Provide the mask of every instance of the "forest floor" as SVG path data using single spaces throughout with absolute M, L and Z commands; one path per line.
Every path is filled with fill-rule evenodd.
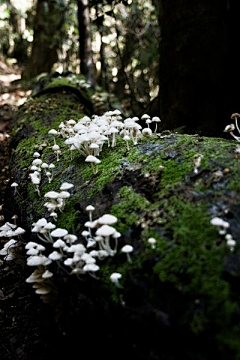
M 46 319 L 42 318 L 41 305 L 33 295 L 25 282 L 26 276 L 24 266 L 20 263 L 10 265 L 0 259 L 0 360 L 11 360 L 15 359 L 26 360 L 34 360 L 47 359 L 48 357 L 46 348 L 49 343 L 45 337 L 49 335 L 51 327 Z M 5 223 L 2 213 L 2 207 L 6 186 L 9 180 L 9 145 L 11 138 L 11 130 L 16 118 L 19 106 L 21 106 L 32 91 L 23 89 L 14 81 L 21 78 L 21 69 L 14 65 L 7 65 L 0 56 L 0 227 Z

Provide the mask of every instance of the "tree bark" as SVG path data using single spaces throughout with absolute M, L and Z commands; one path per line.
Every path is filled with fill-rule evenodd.
M 58 55 L 57 51 L 61 46 L 61 40 L 59 34 L 60 31 L 64 22 L 64 8 L 62 3 L 56 0 L 48 2 L 43 0 L 38 0 L 37 4 L 36 13 L 35 23 L 34 28 L 34 36 L 31 53 L 29 60 L 23 72 L 22 77 L 25 78 L 31 78 L 36 76 L 42 73 L 50 73 L 54 64 L 58 61 Z
M 235 79 L 232 72 L 236 70 L 236 65 L 233 71 L 228 66 L 234 57 L 229 51 L 229 45 L 232 49 L 230 41 L 235 32 L 239 35 L 239 30 L 226 17 L 228 16 L 227 1 L 218 1 L 210 2 L 206 0 L 195 2 L 188 0 L 181 0 L 177 2 L 162 0 L 161 5 L 162 12 L 161 21 L 161 29 L 162 35 L 160 61 L 160 87 L 161 117 L 166 127 L 173 129 L 183 126 L 186 132 L 200 131 L 208 135 L 217 135 L 221 134 L 226 121 L 234 110 L 233 106 L 229 106 L 230 100 L 229 91 L 233 96 L 231 89 L 234 85 Z M 230 24 L 236 28 L 233 32 L 229 27 Z M 239 16 L 239 11 L 234 14 Z
M 79 48 L 80 68 L 80 72 L 86 77 L 90 84 L 94 86 L 95 82 L 94 69 L 92 57 L 92 47 L 91 34 L 90 23 L 89 8 L 89 4 L 88 0 L 77 0 L 78 8 L 78 16 L 79 38 Z

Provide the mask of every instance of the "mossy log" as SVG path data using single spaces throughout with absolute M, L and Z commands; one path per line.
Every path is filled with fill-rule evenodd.
M 129 151 L 123 139 L 118 139 L 115 148 L 105 144 L 99 158 L 98 172 L 94 174 L 82 155 L 75 153 L 71 158 L 71 151 L 63 145 L 64 139 L 55 139 L 62 150 L 58 161 L 51 148 L 55 140 L 47 133 L 51 128 L 58 129 L 59 124 L 72 118 L 77 120 L 88 111 L 74 93 L 65 89 L 41 94 L 28 101 L 21 107 L 16 125 L 13 130 L 11 148 L 11 179 L 6 193 L 5 218 L 11 222 L 11 217 L 16 214 L 18 218 L 18 225 L 27 230 L 22 242 L 37 241 L 41 242 L 31 230 L 35 222 L 42 217 L 52 221 L 46 208 L 44 194 L 51 190 L 59 191 L 60 185 L 64 182 L 75 184 L 63 210 L 58 215 L 56 226 L 78 236 L 80 242 L 86 241 L 80 233 L 87 228 L 83 225 L 88 219 L 86 208 L 89 204 L 94 206 L 93 218 L 97 219 L 104 214 L 114 214 L 118 220 L 114 226 L 120 234 L 117 253 L 98 262 L 100 268 L 95 278 L 87 274 L 67 276 L 61 267 L 50 264 L 50 268 L 54 273 L 53 290 L 48 300 L 59 331 L 58 335 L 59 353 L 69 355 L 90 351 L 92 355 L 102 354 L 105 359 L 180 359 L 212 359 L 213 354 L 218 359 L 240 359 L 239 296 L 240 259 L 239 254 L 240 228 L 239 155 L 236 151 L 236 143 L 230 139 L 214 138 L 168 133 L 155 133 L 150 137 L 141 137 L 136 145 L 130 144 Z M 53 179 L 50 184 L 47 177 L 42 177 L 38 194 L 29 178 L 33 155 L 36 151 L 40 153 L 42 161 L 55 164 Z M 227 247 L 227 240 L 210 221 L 213 217 L 220 217 L 229 224 L 227 231 L 237 243 L 232 250 Z M 126 244 L 133 245 L 130 262 L 120 250 Z M 113 272 L 121 273 L 120 288 L 109 280 Z M 200 166 L 193 165 L 198 154 L 202 154 Z M 157 242 L 153 245 L 148 242 L 148 238 L 155 238 Z M 19 183 L 15 191 L 11 186 L 12 182 Z M 29 267 L 26 271 L 30 274 L 33 268 Z M 29 283 L 29 292 L 33 291 Z

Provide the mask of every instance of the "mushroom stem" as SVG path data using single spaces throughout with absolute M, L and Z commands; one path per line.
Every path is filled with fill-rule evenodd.
M 239 118 L 235 117 L 235 124 L 238 131 L 240 134 L 240 131 L 237 120 Z
M 234 132 L 230 132 L 230 133 L 233 137 L 233 138 L 239 142 L 240 142 L 240 137 L 237 136 L 232 133 Z
M 132 263 L 132 260 L 129 253 L 126 253 L 127 258 L 130 263 Z

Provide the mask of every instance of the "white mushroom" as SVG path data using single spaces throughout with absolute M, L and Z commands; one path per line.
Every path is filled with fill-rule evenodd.
M 217 227 L 220 235 L 225 235 L 226 233 L 226 229 L 229 228 L 229 223 L 218 217 L 215 217 L 210 220 L 210 222 L 211 224 Z
M 115 254 L 114 250 L 111 249 L 110 242 L 110 236 L 114 234 L 116 231 L 117 230 L 113 227 L 106 224 L 107 225 L 102 225 L 98 230 L 97 228 L 96 235 L 101 236 L 104 238 L 102 245 L 103 245 L 103 249 L 107 251 L 111 257 L 112 256 Z
M 100 163 L 102 162 L 96 157 L 92 155 L 88 155 L 85 159 L 85 162 L 90 162 L 93 173 L 94 174 L 96 174 L 98 170 L 97 171 L 97 167 L 96 165 L 96 169 L 94 168 L 94 164 L 97 165 Z
M 148 242 L 151 246 L 152 249 L 155 249 L 156 247 L 155 243 L 156 245 L 156 239 L 152 237 L 151 237 L 147 240 Z
M 12 189 L 13 187 L 14 189 L 14 196 L 17 192 L 18 183 L 14 182 L 11 184 Z
M 54 237 L 60 238 L 65 236 L 69 233 L 68 232 L 66 229 L 58 228 L 56 229 L 51 232 L 51 236 Z
M 124 287 L 120 284 L 119 279 L 123 278 L 122 277 L 122 274 L 115 272 L 110 275 L 110 280 L 117 286 L 115 287 L 122 288 Z
M 126 245 L 122 247 L 121 252 L 125 253 L 129 262 L 132 262 L 130 255 L 130 254 L 133 250 L 133 246 L 129 245 Z
M 56 251 L 53 251 L 53 252 L 49 254 L 48 258 L 51 260 L 55 261 L 56 260 L 60 260 L 63 256 L 62 254 Z
M 104 215 L 99 218 L 98 218 L 97 222 L 102 225 L 104 224 L 111 225 L 117 222 L 118 218 L 113 215 L 109 214 L 104 214 Z
M 60 191 L 61 190 L 65 191 L 71 189 L 73 186 L 74 188 L 74 185 L 70 183 L 66 182 L 63 182 L 60 187 Z
M 42 274 L 42 278 L 45 279 L 53 277 L 53 273 L 48 270 L 47 270 Z
M 95 209 L 95 207 L 91 205 L 88 205 L 85 210 L 89 213 L 89 221 L 92 222 L 92 214 Z
M 157 123 L 155 125 L 155 129 L 154 131 L 156 134 L 157 130 L 158 123 L 162 122 L 161 121 L 160 118 L 156 116 L 155 115 L 152 119 L 152 123 L 153 122 Z

